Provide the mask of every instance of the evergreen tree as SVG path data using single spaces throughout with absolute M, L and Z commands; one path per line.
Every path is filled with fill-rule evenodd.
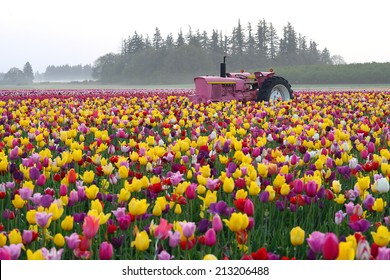
M 317 47 L 318 46 L 316 42 L 314 41 L 310 41 L 309 48 L 308 60 L 308 64 L 319 64 L 320 62 L 320 54 Z
M 248 23 L 248 28 L 247 26 L 248 34 L 246 44 L 246 53 L 249 57 L 253 59 L 253 58 L 255 54 L 256 48 L 256 44 L 255 39 L 252 34 L 252 28 L 251 23 Z
M 307 37 L 303 36 L 299 33 L 298 38 L 298 48 L 299 64 L 306 64 L 307 61 L 308 51 L 307 45 L 306 38 Z
M 185 45 L 185 41 L 182 31 L 182 30 L 181 28 L 179 34 L 178 32 L 178 37 L 176 43 L 176 47 L 178 48 L 184 45 Z
M 172 50 L 174 47 L 174 41 L 172 33 L 169 33 L 167 36 L 166 40 L 165 41 L 165 46 L 167 50 Z
M 157 50 L 161 48 L 163 44 L 163 41 L 159 28 L 157 27 L 156 26 L 155 33 L 153 36 L 153 47 Z
M 269 49 L 268 44 L 270 40 L 270 37 L 269 30 L 266 23 L 264 19 L 260 21 L 259 21 L 257 26 L 256 39 L 256 44 L 257 54 L 262 62 L 264 62 L 268 57 L 268 53 Z
M 232 55 L 243 55 L 244 51 L 245 41 L 245 36 L 239 19 L 238 24 L 238 26 L 237 27 L 233 29 L 232 38 L 232 45 L 231 47 Z
M 320 63 L 323 64 L 328 64 L 328 65 L 332 64 L 332 62 L 329 50 L 326 48 L 325 47 L 321 53 L 320 58 Z
M 275 62 L 275 59 L 276 61 L 279 45 L 279 39 L 277 35 L 276 29 L 274 27 L 272 23 L 270 23 L 269 27 L 269 31 L 268 50 L 268 56 L 271 61 L 271 62 Z
M 28 62 L 24 65 L 23 72 L 25 78 L 25 82 L 28 84 L 31 84 L 33 82 L 34 78 L 33 70 L 31 64 Z
M 200 45 L 204 50 L 208 50 L 209 48 L 209 40 L 208 35 L 206 31 L 203 31 L 202 35 L 200 37 Z
M 152 46 L 152 45 L 149 35 L 147 35 L 145 41 L 145 49 L 151 48 Z
M 219 43 L 219 36 L 218 31 L 213 29 L 210 44 L 210 49 L 211 51 L 216 53 L 220 53 L 222 49 Z

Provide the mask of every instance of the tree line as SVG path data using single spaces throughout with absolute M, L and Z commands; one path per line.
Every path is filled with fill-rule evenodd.
M 390 84 L 390 63 L 377 63 L 374 62 L 370 63 L 357 63 L 351 64 L 329 65 L 306 65 L 292 66 L 274 67 L 277 74 L 284 77 L 292 84 L 379 84 L 383 83 Z
M 16 67 L 12 67 L 7 73 L 1 75 L 0 78 L 0 84 L 16 84 L 23 85 L 32 84 L 34 77 L 33 70 L 31 64 L 28 62 L 26 62 L 22 70 Z
M 290 22 L 283 29 L 283 33 L 280 37 L 272 23 L 268 23 L 263 18 L 254 27 L 250 22 L 244 27 L 239 20 L 229 36 L 214 28 L 210 34 L 205 31 L 194 30 L 190 27 L 185 35 L 181 28 L 175 37 L 171 32 L 165 38 L 157 26 L 152 36 L 140 34 L 136 31 L 130 36 L 122 41 L 121 53 L 111 53 L 103 55 L 96 60 L 92 69 L 93 77 L 105 83 L 154 83 L 176 82 L 199 74 L 218 74 L 219 63 L 224 55 L 228 55 L 228 70 L 236 71 L 242 68 L 250 69 L 254 68 L 260 70 L 264 68 L 277 66 L 312 65 L 324 64 L 328 65 L 345 63 L 340 55 L 332 56 L 327 48 L 321 50 L 316 42 L 297 32 Z
M 36 77 L 37 80 L 58 81 L 65 80 L 69 81 L 78 80 L 88 80 L 92 79 L 92 66 L 88 64 L 84 66 L 80 64 L 71 66 L 67 64 L 58 66 L 51 65 L 47 66 L 45 72 L 41 74 L 37 74 Z

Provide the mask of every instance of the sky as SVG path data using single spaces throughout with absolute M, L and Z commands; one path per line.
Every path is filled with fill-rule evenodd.
M 175 39 L 181 28 L 186 35 L 190 25 L 193 30 L 206 30 L 209 35 L 214 28 L 230 35 L 239 20 L 245 28 L 249 21 L 254 27 L 262 19 L 272 23 L 281 37 L 283 28 L 289 21 L 297 32 L 317 42 L 319 49 L 328 48 L 332 55 L 341 55 L 347 63 L 382 62 L 390 62 L 390 38 L 389 33 L 390 23 L 388 15 L 390 6 L 390 0 L 357 0 L 353 1 L 339 0 L 316 1 L 312 0 L 279 0 L 271 1 L 249 0 L 224 0 L 220 1 L 202 0 L 183 1 L 177 0 L 40 0 L 0 0 L 0 72 L 6 73 L 12 66 L 22 69 L 27 60 L 32 66 L 34 71 L 44 72 L 48 65 L 65 65 L 92 64 L 99 57 L 110 52 L 119 53 L 122 40 L 135 33 L 153 36 L 156 26 L 164 37 L 172 31 Z

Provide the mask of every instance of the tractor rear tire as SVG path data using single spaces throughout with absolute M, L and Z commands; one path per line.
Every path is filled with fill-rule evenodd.
M 260 89 L 258 90 L 257 95 L 257 101 L 261 102 L 262 101 L 272 101 L 277 100 L 288 101 L 293 99 L 293 91 L 291 88 L 291 86 L 287 80 L 281 77 L 277 76 L 273 76 L 264 81 Z

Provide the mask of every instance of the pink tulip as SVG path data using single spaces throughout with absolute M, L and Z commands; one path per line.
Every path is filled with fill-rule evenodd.
M 215 230 L 212 227 L 210 230 L 209 228 L 205 234 L 205 244 L 206 246 L 210 246 L 210 247 L 215 245 L 217 240 L 217 238 Z
M 84 236 L 88 239 L 92 239 L 96 235 L 99 228 L 99 218 L 89 215 L 85 217 L 83 226 L 83 230 Z
M 112 244 L 111 244 L 106 241 L 105 241 L 101 243 L 99 250 L 99 259 L 104 260 L 110 260 L 112 258 L 113 252 L 113 248 Z
M 212 221 L 212 228 L 217 232 L 221 231 L 223 228 L 222 220 L 221 219 L 219 215 L 217 214 L 215 214 Z
M 324 259 L 329 260 L 333 260 L 337 258 L 339 253 L 339 241 L 337 237 L 334 233 L 327 233 L 325 236 L 323 243 L 322 251 Z
M 37 180 L 36 184 L 39 186 L 44 186 L 46 182 L 46 176 L 44 174 L 40 174 Z
M 156 227 L 154 231 L 154 236 L 159 239 L 165 240 L 169 235 L 168 233 L 171 229 L 173 225 L 172 224 L 168 224 L 167 220 L 166 220 L 162 218 L 161 217 L 159 226 Z

